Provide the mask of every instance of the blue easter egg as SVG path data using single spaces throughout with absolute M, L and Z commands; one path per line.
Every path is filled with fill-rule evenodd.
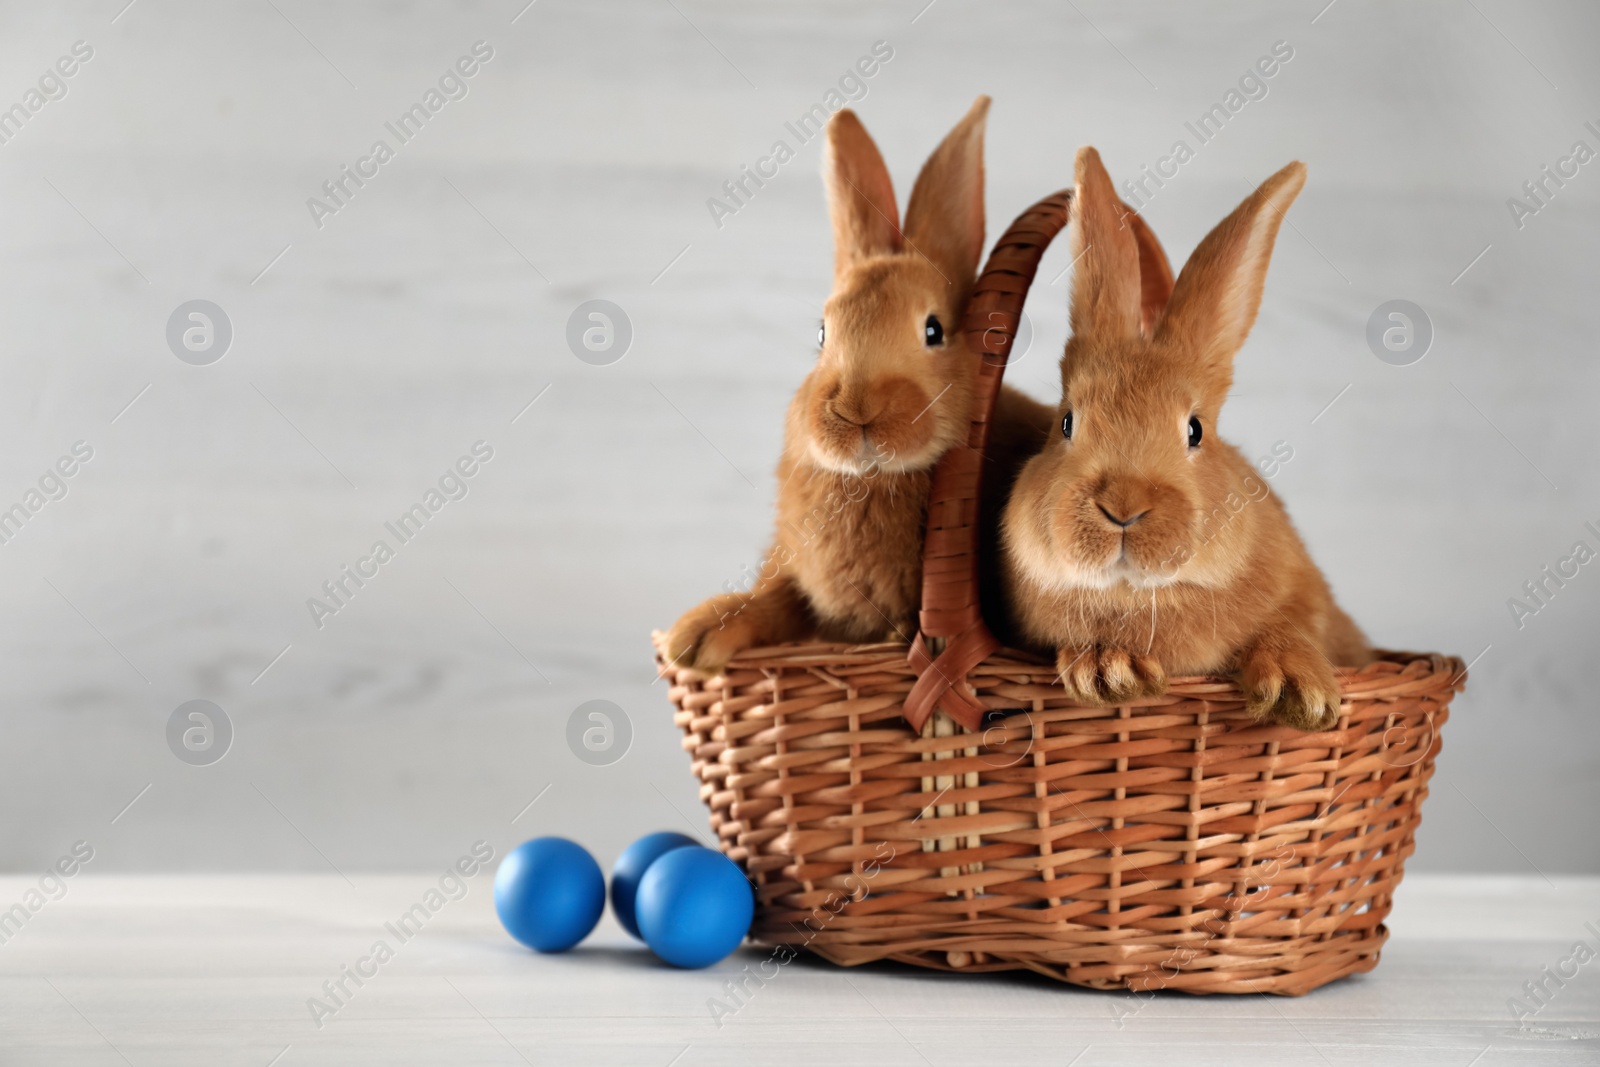
M 495 909 L 506 930 L 518 941 L 540 952 L 561 952 L 575 946 L 594 929 L 605 907 L 605 879 L 597 862 L 582 846 L 561 837 L 542 837 L 523 843 L 505 857 L 496 873 L 494 887 Z
M 724 958 L 738 947 L 751 925 L 754 908 L 753 889 L 739 868 L 720 853 L 701 847 L 670 850 L 649 866 L 639 883 L 635 905 L 637 923 L 648 947 L 667 963 L 686 968 L 704 968 Z
M 646 871 L 658 858 L 675 849 L 699 846 L 694 839 L 680 833 L 663 831 L 647 835 L 635 841 L 619 857 L 613 869 L 610 890 L 612 909 L 618 921 L 629 934 L 638 939 L 644 940 L 637 923 L 635 905 L 639 883 Z

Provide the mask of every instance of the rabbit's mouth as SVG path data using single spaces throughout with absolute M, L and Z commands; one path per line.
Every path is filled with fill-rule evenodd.
M 1076 486 L 1053 506 L 1042 507 L 1036 527 L 1018 526 L 1013 537 L 1019 563 L 1041 584 L 1058 588 L 1108 589 L 1122 585 L 1143 589 L 1167 587 L 1183 579 L 1182 565 L 1188 558 L 1188 517 L 1190 509 L 1181 493 L 1155 483 L 1144 483 L 1137 494 L 1110 492 L 1104 480 Z
M 1058 590 L 1087 589 L 1107 590 L 1122 586 L 1138 589 L 1165 588 L 1181 580 L 1176 567 L 1148 564 L 1129 554 L 1126 544 L 1119 544 L 1108 554 L 1092 560 L 1077 558 L 1058 549 L 1053 552 L 1019 552 L 1017 558 L 1032 581 L 1044 587 Z
M 946 421 L 919 387 L 903 380 L 880 384 L 875 390 L 830 390 L 818 397 L 811 409 L 809 442 L 811 457 L 818 466 L 841 473 L 860 474 L 879 469 L 903 473 L 921 471 L 932 466 L 950 443 L 943 439 Z
M 1177 568 L 1162 566 L 1150 567 L 1136 562 L 1128 555 L 1125 543 L 1118 557 L 1105 569 L 1112 583 L 1123 582 L 1137 589 L 1159 588 L 1171 585 L 1178 580 Z
M 812 440 L 810 451 L 812 460 L 817 466 L 837 473 L 860 476 L 867 476 L 878 471 L 905 473 L 922 470 L 933 465 L 939 453 L 935 452 L 930 456 L 905 455 L 888 442 L 874 437 L 869 428 L 856 427 L 853 434 L 846 431 L 827 441 Z M 853 436 L 855 440 L 854 448 L 849 448 L 848 439 Z
M 1180 581 L 1183 561 L 1187 560 L 1187 549 L 1182 543 L 1182 530 L 1170 522 L 1160 521 L 1167 517 L 1153 514 L 1126 528 L 1079 530 L 1078 539 L 1085 549 L 1100 549 L 1099 559 L 1104 561 L 1100 569 L 1106 585 L 1126 584 L 1138 589 L 1161 588 Z M 1141 529 L 1139 523 L 1150 523 Z
M 869 433 L 864 430 L 860 446 L 854 458 L 854 463 L 860 473 L 873 469 L 891 467 L 896 459 L 894 450 L 874 441 Z

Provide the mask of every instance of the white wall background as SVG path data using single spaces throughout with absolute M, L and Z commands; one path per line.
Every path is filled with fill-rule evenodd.
M 0 6 L 0 107 L 81 39 L 95 56 L 0 152 L 0 500 L 13 502 L 78 439 L 95 457 L 0 553 L 1 868 L 32 870 L 87 838 L 102 870 L 431 868 L 485 836 L 502 848 L 539 833 L 568 833 L 608 862 L 638 832 L 703 822 L 651 660 L 648 633 L 757 559 L 764 544 L 785 400 L 806 371 L 832 262 L 815 141 L 719 230 L 704 203 L 881 38 L 895 50 L 859 106 L 905 196 L 923 158 L 979 91 L 995 97 L 988 137 L 990 233 L 1070 177 L 1074 149 L 1093 142 L 1118 177 L 1154 161 L 1278 39 L 1296 56 L 1145 210 L 1177 260 L 1257 182 L 1294 157 L 1310 163 L 1221 429 L 1252 454 L 1288 440 L 1296 454 L 1276 483 L 1345 604 L 1381 644 L 1481 656 L 1450 721 L 1415 869 L 1600 872 L 1600 727 L 1595 694 L 1600 565 L 1590 565 L 1519 631 L 1505 602 L 1600 521 L 1594 290 L 1600 163 L 1591 164 L 1519 231 L 1504 202 L 1600 120 L 1593 5 L 1459 2 L 976 4 L 961 1 L 771 5 L 681 0 L 599 5 L 553 0 L 451 4 L 190 3 Z M 496 449 L 464 500 L 451 504 L 322 630 L 304 602 L 479 438 Z M 496 50 L 469 89 L 319 231 L 304 203 L 480 38 Z M 1065 252 L 1053 249 L 1029 305 L 1038 333 L 1014 380 L 1048 397 L 1065 328 Z M 1407 368 L 1380 363 L 1363 340 L 1367 315 L 1392 297 L 1421 303 L 1438 331 L 1428 357 Z M 563 341 L 568 313 L 596 296 L 624 306 L 636 330 L 627 358 L 604 368 L 579 362 Z M 165 345 L 168 314 L 193 297 L 220 303 L 236 330 L 230 352 L 212 367 L 186 366 Z M 168 751 L 164 726 L 176 705 L 198 697 L 220 704 L 237 732 L 225 760 L 192 768 Z M 564 724 L 578 703 L 599 697 L 626 709 L 635 739 L 620 763 L 591 768 L 568 751 Z

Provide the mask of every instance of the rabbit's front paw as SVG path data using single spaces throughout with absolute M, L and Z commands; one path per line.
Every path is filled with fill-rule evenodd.
M 1118 648 L 1095 646 L 1086 648 L 1064 648 L 1059 650 L 1057 658 L 1058 677 L 1070 698 L 1082 704 L 1112 705 L 1148 697 L 1160 696 L 1167 691 L 1167 679 L 1163 669 L 1154 658 Z
M 1267 650 L 1257 649 L 1245 659 L 1240 678 L 1247 700 L 1246 708 L 1253 717 L 1307 731 L 1328 729 L 1336 724 L 1340 716 L 1341 688 L 1328 659 L 1309 645 Z
M 743 614 L 745 597 L 725 595 L 711 598 L 687 612 L 669 629 L 665 642 L 665 656 L 669 665 L 714 672 L 721 669 L 734 655 L 753 645 L 751 629 Z

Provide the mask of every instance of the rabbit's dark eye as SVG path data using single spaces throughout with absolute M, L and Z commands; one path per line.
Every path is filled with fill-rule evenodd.
M 1191 448 L 1198 448 L 1202 439 L 1202 426 L 1197 416 L 1191 416 L 1188 425 L 1188 446 Z
M 936 316 L 930 314 L 925 321 L 925 343 L 930 347 L 942 345 L 944 340 L 944 331 L 942 325 Z
M 1073 432 L 1073 414 L 1069 411 L 1064 415 L 1062 423 L 1062 431 L 1064 439 L 1071 440 Z
M 818 344 L 821 348 L 825 343 L 825 322 L 819 324 L 818 337 Z

